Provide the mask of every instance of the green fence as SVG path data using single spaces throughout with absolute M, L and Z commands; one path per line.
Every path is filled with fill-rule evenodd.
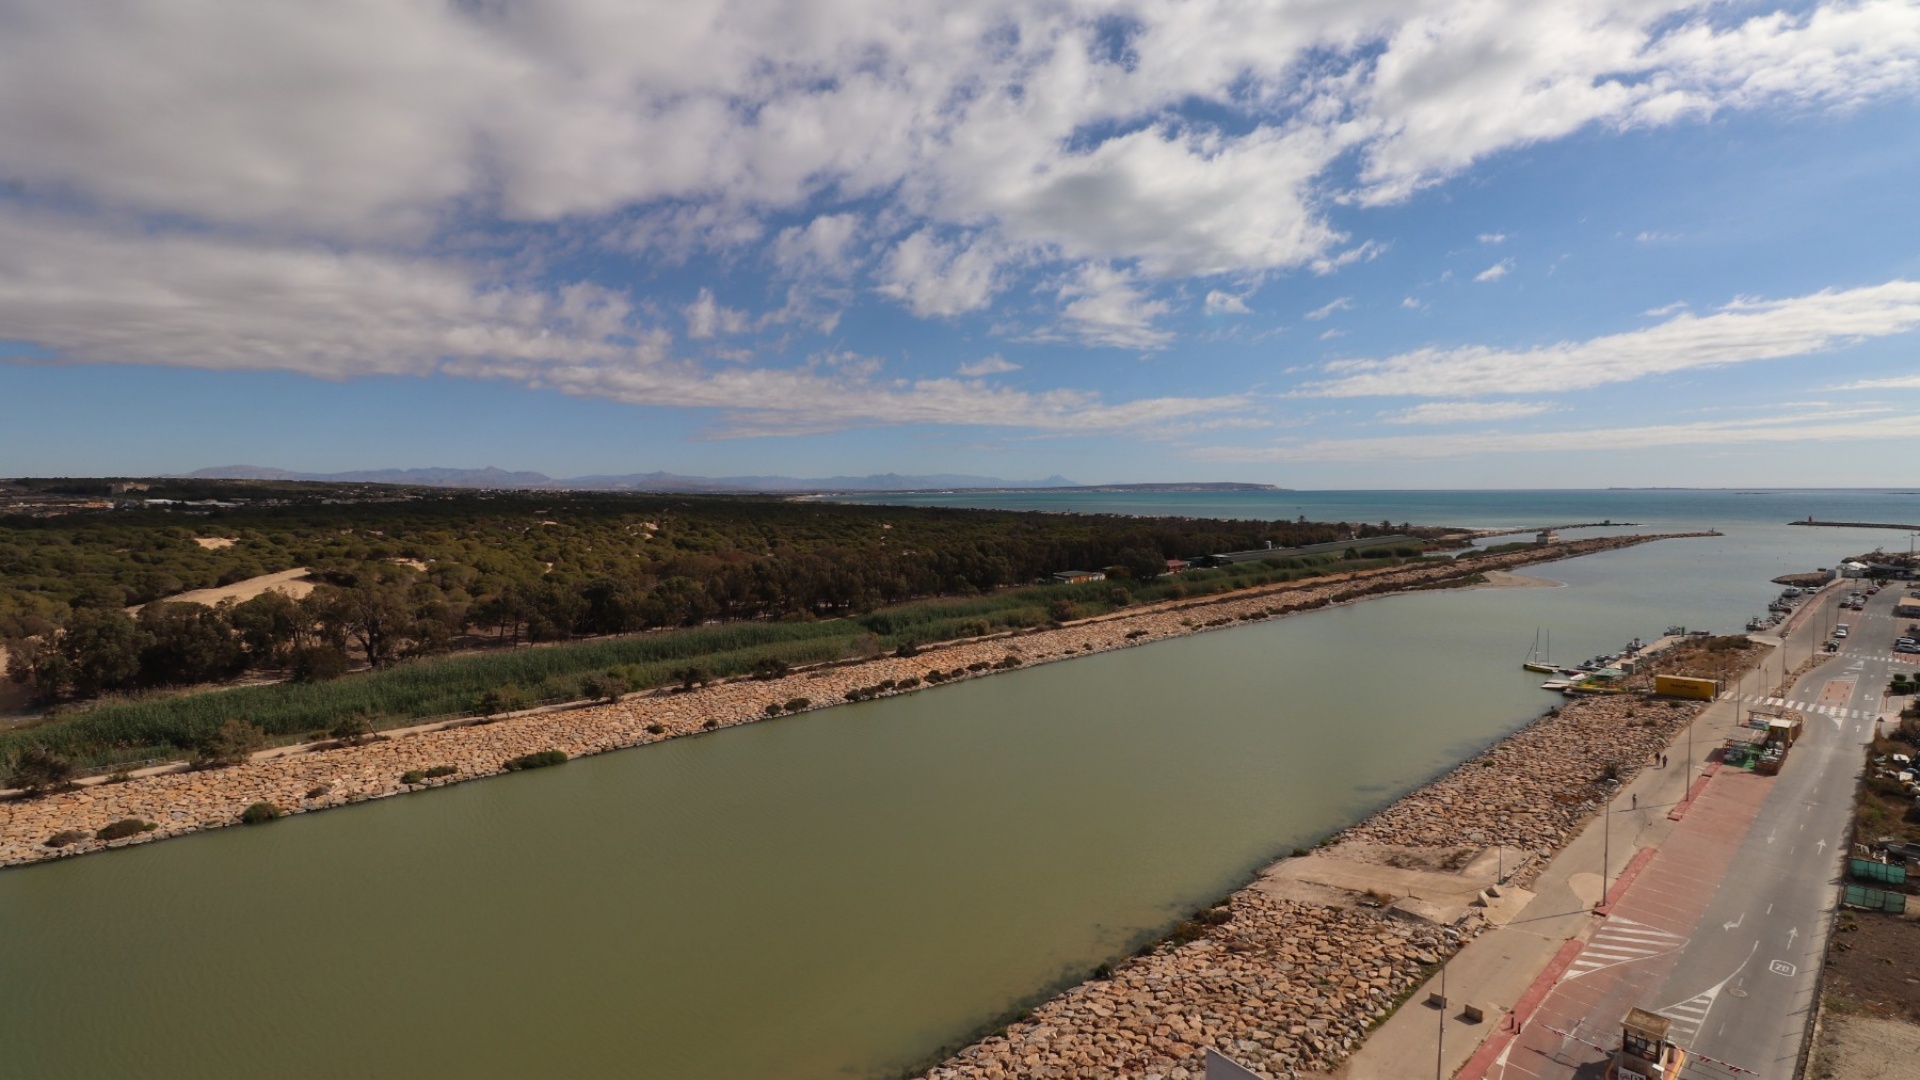
M 1906 898 L 1903 894 L 1888 892 L 1856 885 L 1848 885 L 1844 887 L 1843 903 L 1849 906 L 1897 914 L 1905 913 Z
M 1859 880 L 1883 883 L 1896 886 L 1906 885 L 1908 875 L 1904 865 L 1886 864 L 1864 859 L 1850 859 L 1849 864 L 1849 875 Z

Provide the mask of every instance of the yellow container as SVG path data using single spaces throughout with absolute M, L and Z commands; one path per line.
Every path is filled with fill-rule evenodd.
M 1719 685 L 1716 680 L 1662 674 L 1655 677 L 1654 691 L 1657 695 L 1705 700 L 1712 701 L 1718 696 Z

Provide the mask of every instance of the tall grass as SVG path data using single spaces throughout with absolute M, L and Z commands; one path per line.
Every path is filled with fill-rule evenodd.
M 695 665 L 716 678 L 748 674 L 756 662 L 771 657 L 795 666 L 894 649 L 905 643 L 925 643 L 1042 625 L 1055 602 L 1065 599 L 1078 617 L 1102 614 L 1126 603 L 1199 596 L 1344 571 L 1398 564 L 1396 557 L 1349 560 L 1318 557 L 1265 560 L 1145 582 L 1114 581 L 1014 589 L 985 596 L 921 601 L 887 608 L 860 617 L 822 621 L 736 623 L 524 649 L 422 660 L 318 684 L 279 684 L 105 703 L 85 711 L 51 717 L 35 727 L 0 733 L 0 766 L 8 766 L 21 749 L 37 743 L 87 769 L 182 755 L 202 744 L 229 718 L 242 718 L 281 743 L 328 729 L 344 717 L 365 713 L 376 728 L 396 727 L 425 718 L 472 713 L 485 693 L 510 688 L 536 703 L 579 699 L 584 677 L 614 671 L 637 690 L 679 682 L 678 672 Z

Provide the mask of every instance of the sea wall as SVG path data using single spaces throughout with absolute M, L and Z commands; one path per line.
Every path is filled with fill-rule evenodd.
M 1470 560 L 1393 568 L 1154 605 L 1057 627 L 936 646 L 910 658 L 883 658 L 800 671 L 772 681 L 736 680 L 684 693 L 647 692 L 612 703 L 505 716 L 380 738 L 368 743 L 269 756 L 219 770 L 165 772 L 116 783 L 90 784 L 37 798 L 0 801 L 0 866 L 10 866 L 178 836 L 239 823 L 240 814 L 254 802 L 268 802 L 290 813 L 309 812 L 497 774 L 512 757 L 554 749 L 574 758 L 768 719 L 767 705 L 806 698 L 810 709 L 844 702 L 854 692 L 916 679 L 923 688 L 931 671 L 946 681 L 979 677 L 1012 667 L 1075 657 L 1412 588 L 1429 587 L 1485 570 L 1508 569 L 1686 534 L 1598 538 Z M 111 842 L 94 836 L 104 826 L 129 817 L 155 826 L 149 831 Z M 404 773 L 451 767 L 452 774 L 417 784 L 402 783 Z

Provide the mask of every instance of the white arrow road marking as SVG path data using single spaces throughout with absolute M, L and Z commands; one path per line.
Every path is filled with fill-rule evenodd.
M 1824 838 L 1817 840 L 1816 847 L 1823 856 L 1826 842 Z
M 1797 937 L 1798 931 L 1797 926 L 1789 929 L 1789 946 L 1791 947 Z
M 1739 918 L 1735 920 L 1723 923 L 1723 929 L 1728 931 L 1739 928 L 1742 924 L 1744 920 L 1744 912 L 1742 912 Z

